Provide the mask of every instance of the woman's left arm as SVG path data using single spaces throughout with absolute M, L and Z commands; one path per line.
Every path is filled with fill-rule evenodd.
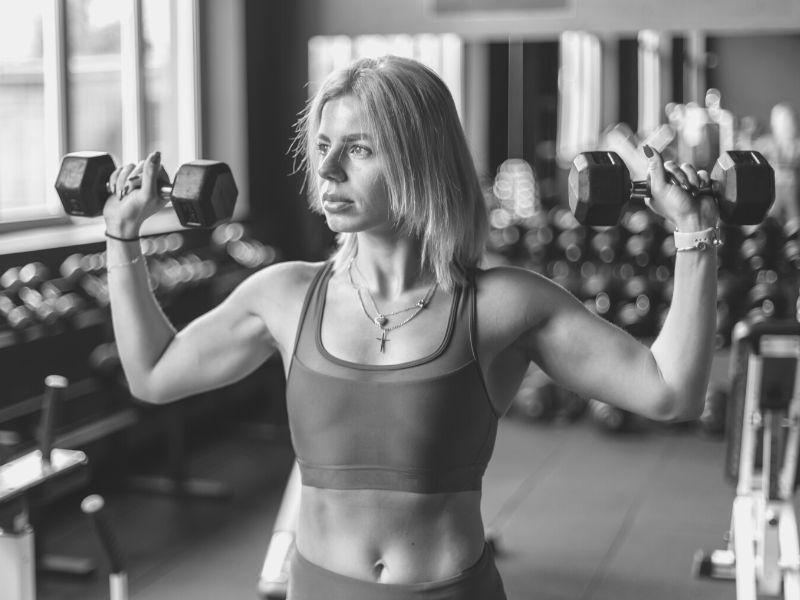
M 650 349 L 667 389 L 666 416 L 670 419 L 691 419 L 699 417 L 702 411 L 713 357 L 716 324 L 717 276 L 716 228 L 719 218 L 716 201 L 708 195 L 696 199 L 685 192 L 686 187 L 700 188 L 711 185 L 707 171 L 697 171 L 687 163 L 680 167 L 670 162 L 664 164 L 658 154 L 648 148 L 649 153 L 648 174 L 650 178 L 652 198 L 649 204 L 652 209 L 666 218 L 675 228 L 676 247 L 673 294 L 670 308 L 661 330 Z M 712 227 L 711 241 L 697 241 L 697 236 L 687 234 L 705 231 Z
M 650 208 L 668 220 L 679 232 L 676 246 L 686 248 L 676 253 L 673 296 L 670 309 L 660 332 L 649 348 L 626 333 L 585 310 L 582 305 L 558 288 L 545 291 L 544 301 L 555 305 L 534 319 L 526 339 L 527 356 L 536 362 L 558 382 L 587 397 L 596 398 L 660 421 L 677 421 L 697 418 L 702 411 L 714 350 L 713 342 L 716 325 L 717 253 L 714 243 L 695 244 L 696 235 L 686 236 L 681 234 L 700 232 L 716 227 L 718 214 L 715 201 L 711 197 L 694 198 L 685 189 L 692 186 L 699 188 L 708 184 L 708 174 L 685 164 L 680 167 L 670 162 L 664 163 L 654 151 L 648 164 L 652 198 L 647 201 Z

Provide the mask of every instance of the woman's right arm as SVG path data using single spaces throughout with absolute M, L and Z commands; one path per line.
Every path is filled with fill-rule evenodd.
M 243 282 L 218 306 L 177 331 L 164 314 L 150 289 L 147 270 L 137 244 L 109 240 L 107 246 L 108 282 L 114 333 L 121 360 L 132 394 L 145 402 L 163 403 L 233 383 L 252 372 L 274 352 L 276 344 L 259 309 L 259 302 L 268 303 L 268 299 L 258 291 L 270 287 L 270 273 L 259 272 Z
M 122 364 L 133 395 L 143 401 L 162 403 L 223 386 L 239 379 L 253 371 L 273 353 L 277 346 L 264 314 L 280 312 L 286 308 L 275 291 L 287 283 L 287 269 L 281 265 L 258 272 L 238 286 L 219 306 L 177 331 L 164 314 L 150 288 L 146 265 L 137 239 L 141 223 L 164 205 L 155 190 L 155 174 L 160 167 L 160 157 L 155 153 L 138 166 L 128 165 L 114 172 L 111 183 L 116 194 L 107 201 L 104 213 L 109 236 L 107 243 L 107 269 L 113 328 Z M 130 175 L 142 174 L 142 188 L 121 193 Z M 113 238 L 128 238 L 136 241 L 122 241 Z

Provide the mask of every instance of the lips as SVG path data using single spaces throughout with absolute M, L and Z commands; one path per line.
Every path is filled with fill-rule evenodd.
M 325 194 L 322 198 L 322 205 L 324 210 L 331 212 L 337 212 L 346 209 L 354 203 L 343 196 L 332 194 Z

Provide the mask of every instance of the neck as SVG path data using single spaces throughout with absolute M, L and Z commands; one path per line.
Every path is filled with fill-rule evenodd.
M 431 285 L 435 279 L 434 274 L 427 269 L 422 269 L 420 265 L 421 249 L 418 241 L 406 237 L 390 240 L 364 235 L 358 235 L 358 250 L 354 262 L 354 267 L 361 276 L 363 282 L 374 295 L 390 301 L 399 297 L 410 290 Z

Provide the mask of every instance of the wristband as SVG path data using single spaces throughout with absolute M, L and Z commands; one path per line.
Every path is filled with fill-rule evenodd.
M 134 238 L 128 238 L 120 237 L 110 234 L 107 230 L 105 233 L 105 237 L 118 241 L 127 242 L 133 242 L 141 240 L 140 236 L 132 237 Z
M 703 251 L 711 247 L 721 246 L 723 243 L 719 236 L 718 228 L 714 227 L 696 232 L 681 232 L 676 230 L 674 233 L 675 252 L 699 251 Z

